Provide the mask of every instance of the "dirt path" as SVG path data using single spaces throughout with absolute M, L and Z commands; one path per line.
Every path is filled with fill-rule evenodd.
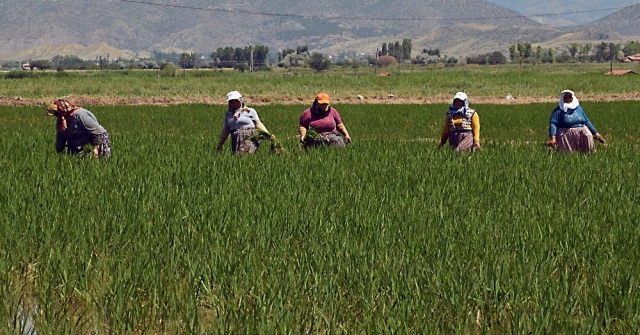
M 138 105 L 165 106 L 181 104 L 214 104 L 223 105 L 227 103 L 224 99 L 207 97 L 198 98 L 186 97 L 108 97 L 74 96 L 69 98 L 81 106 L 112 105 Z M 449 103 L 450 97 L 441 96 L 419 97 L 404 97 L 400 96 L 388 97 L 369 97 L 365 98 L 351 97 L 338 97 L 332 99 L 335 104 L 442 104 Z M 511 99 L 505 97 L 487 96 L 470 97 L 471 102 L 475 104 L 518 104 L 541 103 L 557 103 L 558 97 L 524 97 L 516 96 Z M 633 92 L 629 93 L 584 95 L 579 96 L 580 101 L 640 101 L 640 92 Z M 0 106 L 45 106 L 52 102 L 56 97 L 34 99 L 28 98 L 0 96 Z M 246 100 L 249 105 L 255 106 L 279 104 L 290 105 L 307 105 L 305 98 L 294 98 L 288 97 L 277 100 L 262 101 L 260 97 L 246 96 Z

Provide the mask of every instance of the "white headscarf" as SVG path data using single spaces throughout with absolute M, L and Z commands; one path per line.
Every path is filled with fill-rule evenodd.
M 451 104 L 449 108 L 450 112 L 455 113 L 465 113 L 469 106 L 468 98 L 466 94 L 462 92 L 457 92 L 459 93 L 456 93 Z M 463 101 L 464 105 L 459 109 L 455 108 L 454 104 L 453 103 L 456 99 Z
M 459 93 L 456 93 L 453 99 L 454 100 L 458 99 L 464 102 L 464 106 L 468 108 L 469 104 L 467 95 L 466 94 L 462 92 L 457 92 Z
M 565 90 L 561 92 L 561 93 L 559 101 L 559 107 L 563 112 L 567 112 L 570 109 L 575 109 L 579 106 L 579 102 L 573 91 L 569 90 Z M 564 95 L 566 94 L 571 94 L 572 98 L 573 98 L 572 102 L 568 104 L 564 102 Z

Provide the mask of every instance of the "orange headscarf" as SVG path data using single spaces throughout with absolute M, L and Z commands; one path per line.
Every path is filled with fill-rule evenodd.
M 75 111 L 79 109 L 74 103 L 64 99 L 57 99 L 47 107 L 47 116 L 55 116 L 62 121 L 59 129 L 61 132 L 67 129 L 67 119 L 72 116 Z

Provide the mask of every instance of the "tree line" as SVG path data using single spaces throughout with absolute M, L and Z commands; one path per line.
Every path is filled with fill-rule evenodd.
M 589 43 L 584 44 L 578 43 L 572 43 L 560 51 L 553 48 L 544 48 L 539 45 L 534 48 L 531 43 L 521 43 L 510 45 L 508 49 L 508 59 L 502 52 L 498 51 L 477 55 L 467 57 L 466 62 L 469 64 L 492 65 L 499 64 L 504 64 L 508 61 L 519 63 L 531 63 L 535 64 L 542 63 L 593 62 L 600 62 L 621 61 L 625 57 L 638 54 L 640 53 L 640 43 L 632 41 L 624 45 L 618 43 L 608 42 L 610 43 L 603 42 L 593 45 Z
M 320 53 L 311 53 L 307 45 L 277 50 L 277 63 L 269 57 L 269 47 L 264 45 L 242 47 L 219 47 L 207 57 L 192 52 L 174 53 L 153 52 L 153 59 L 131 60 L 99 58 L 95 60 L 83 60 L 76 56 L 56 56 L 49 60 L 30 60 L 31 67 L 43 70 L 52 69 L 62 70 L 145 69 L 163 69 L 168 66 L 185 69 L 210 68 L 232 68 L 245 72 L 253 64 L 253 70 L 270 70 L 270 62 L 286 68 L 306 66 L 319 71 L 329 68 L 335 63 Z M 590 44 L 572 43 L 560 49 L 544 48 L 539 45 L 535 47 L 530 43 L 518 43 L 509 46 L 507 52 L 497 51 L 465 57 L 466 64 L 494 65 L 510 63 L 532 63 L 601 62 L 618 61 L 627 56 L 640 53 L 640 42 L 632 41 L 625 44 L 602 42 L 594 45 Z M 447 66 L 453 66 L 459 62 L 459 58 L 443 55 L 438 48 L 425 48 L 416 56 L 412 58 L 412 39 L 404 39 L 400 41 L 384 43 L 376 51 L 375 58 L 370 57 L 365 60 L 369 65 L 388 66 L 393 64 L 411 61 L 414 64 L 424 64 L 443 63 Z M 337 65 L 357 67 L 359 62 L 338 59 Z

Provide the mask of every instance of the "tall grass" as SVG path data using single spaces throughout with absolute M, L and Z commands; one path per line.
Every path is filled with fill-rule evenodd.
M 242 157 L 214 153 L 225 110 L 205 105 L 158 107 L 90 107 L 112 136 L 113 156 L 105 161 L 55 155 L 53 121 L 37 108 L 0 108 L 0 189 L 0 272 L 0 323 L 12 333 L 30 324 L 39 333 L 428 333 L 637 333 L 640 322 L 639 259 L 640 183 L 637 171 L 639 126 L 618 121 L 639 103 L 590 103 L 584 109 L 611 145 L 591 155 L 562 155 L 543 149 L 551 105 L 509 106 L 476 105 L 481 117 L 483 151 L 464 155 L 436 149 L 446 105 L 337 106 L 355 142 L 344 149 L 291 150 L 285 155 L 270 155 L 263 147 L 254 155 Z M 270 106 L 258 109 L 262 120 L 290 148 L 295 148 L 299 107 Z
M 158 76 L 157 71 L 114 71 L 92 72 L 34 73 L 27 78 L 15 79 L 8 73 L 0 83 L 0 95 L 35 99 L 74 95 L 97 97 L 149 98 L 158 97 L 165 99 L 185 98 L 223 103 L 223 98 L 228 91 L 237 89 L 254 102 L 268 102 L 289 101 L 309 103 L 318 91 L 324 91 L 339 99 L 355 99 L 359 94 L 368 99 L 388 99 L 388 95 L 407 98 L 441 97 L 447 100 L 457 91 L 464 91 L 471 96 L 490 96 L 502 98 L 510 94 L 516 97 L 556 97 L 562 89 L 573 89 L 579 96 L 589 94 L 614 94 L 640 92 L 640 83 L 637 76 L 604 76 L 609 69 L 608 64 L 545 64 L 521 68 L 513 65 L 497 66 L 462 66 L 454 68 L 430 67 L 406 67 L 383 69 L 392 72 L 390 77 L 377 77 L 373 68 L 363 68 L 355 72 L 349 69 L 337 69 L 321 74 L 305 71 L 288 73 L 280 71 L 248 73 L 204 70 L 181 72 L 177 77 Z

